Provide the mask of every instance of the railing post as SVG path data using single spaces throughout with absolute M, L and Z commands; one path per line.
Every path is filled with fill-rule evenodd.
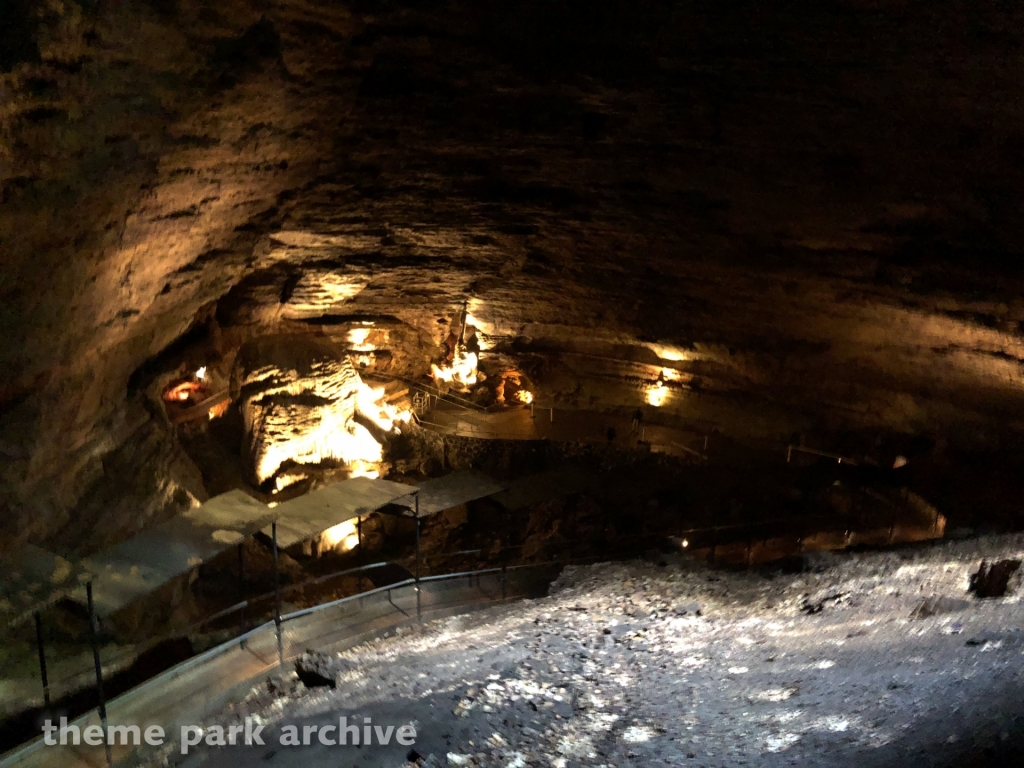
M 112 767 L 113 761 L 109 741 L 106 737 L 107 733 L 107 717 L 103 687 L 102 669 L 98 642 L 92 582 L 88 581 L 86 586 L 89 620 L 89 633 L 93 656 L 96 680 L 98 701 L 98 709 L 103 729 L 107 765 Z
M 279 569 L 279 560 L 277 534 L 277 522 L 272 522 L 272 538 L 275 596 L 275 616 L 276 636 L 280 666 L 284 665 L 281 617 L 281 603 Z
M 554 410 L 553 406 L 550 410 L 550 422 L 553 423 L 554 419 Z
M 417 620 L 421 619 L 421 599 L 420 576 L 421 565 L 420 546 L 421 524 L 419 510 L 419 497 L 417 491 L 415 498 L 416 532 L 415 553 L 416 557 L 415 578 L 416 583 L 415 587 L 416 593 L 417 615 Z
M 50 692 L 46 664 L 43 633 L 41 615 L 37 610 L 34 615 L 39 662 L 44 698 L 44 706 L 48 711 L 50 707 Z
M 245 597 L 244 550 L 245 539 L 238 544 L 238 578 L 239 600 L 244 603 Z M 246 617 L 245 608 L 243 604 L 240 617 L 242 627 L 246 627 Z
M 362 517 L 360 514 L 357 518 L 357 542 L 358 553 L 357 561 L 361 563 L 361 564 L 365 562 L 365 558 L 363 554 L 362 539 Z M 357 592 L 361 594 L 362 590 L 363 571 L 361 569 L 358 573 L 357 586 Z
M 243 541 L 239 543 L 237 552 L 239 589 L 240 596 L 244 598 L 244 538 Z
M 507 564 L 507 560 L 503 558 L 502 566 L 501 571 L 501 579 L 502 599 L 504 602 L 507 598 L 507 589 L 506 580 Z

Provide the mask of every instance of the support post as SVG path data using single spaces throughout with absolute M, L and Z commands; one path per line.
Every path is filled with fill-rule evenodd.
M 362 517 L 360 514 L 357 518 L 357 543 L 358 555 L 357 560 L 360 564 L 364 563 L 366 558 L 363 556 L 362 541 Z M 363 572 L 359 571 L 357 586 L 357 590 L 360 594 L 362 591 L 362 586 Z
M 34 615 L 39 662 L 44 698 L 44 706 L 48 711 L 50 707 L 50 691 L 48 682 L 41 615 L 37 610 Z
M 245 540 L 239 543 L 237 552 L 238 560 L 238 589 L 240 602 L 244 603 L 245 599 L 245 584 L 244 561 L 244 544 Z M 247 626 L 246 621 L 246 612 L 244 604 L 240 612 L 240 619 L 243 629 Z
M 416 586 L 417 619 L 421 619 L 421 596 L 420 579 L 421 565 L 420 546 L 421 522 L 419 512 L 419 498 L 417 492 L 415 496 L 416 536 L 415 548 L 416 560 L 415 576 Z
M 532 401 L 530 404 L 530 416 L 532 420 L 535 417 L 534 404 Z
M 281 604 L 279 570 L 279 560 L 277 536 L 277 522 L 272 522 L 272 541 L 274 573 L 275 603 L 275 617 L 276 635 L 280 665 L 284 666 L 281 616 Z
M 93 656 L 97 689 L 98 709 L 105 737 L 107 733 L 107 718 L 103 685 L 102 669 L 98 641 L 92 582 L 88 581 L 86 586 L 89 617 L 89 633 Z M 113 763 L 109 741 L 104 737 L 107 765 L 112 767 Z
M 507 558 L 503 553 L 503 559 L 501 573 L 501 577 L 502 599 L 503 601 L 507 599 L 507 586 L 506 582 L 507 562 Z
M 553 406 L 550 410 L 550 422 L 553 423 L 554 419 L 554 410 Z
M 242 597 L 244 597 L 244 538 L 243 541 L 239 543 L 237 551 L 238 563 L 238 576 L 239 592 Z

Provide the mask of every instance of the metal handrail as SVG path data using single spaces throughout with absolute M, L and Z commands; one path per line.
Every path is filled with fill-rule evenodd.
M 846 463 L 856 467 L 858 463 L 856 460 L 836 454 L 796 445 L 791 444 L 787 446 L 787 463 L 791 462 L 792 452 L 796 451 L 819 456 L 836 460 L 838 464 Z
M 785 523 L 807 524 L 825 520 L 835 520 L 833 516 L 813 515 L 809 516 L 795 516 L 727 525 L 699 527 L 682 530 L 675 534 L 661 533 L 649 533 L 620 537 L 619 541 L 645 539 L 652 540 L 667 537 L 685 537 L 700 533 L 716 533 L 728 531 L 751 531 L 768 526 L 778 526 Z M 420 577 L 419 583 L 434 582 L 498 573 L 506 573 L 524 568 L 592 562 L 607 559 L 608 554 L 598 554 L 580 558 L 567 557 L 538 563 L 528 563 Z M 115 661 L 130 657 L 137 658 L 140 653 L 174 637 L 188 636 L 210 622 L 271 597 L 274 593 L 269 592 L 249 599 L 204 618 L 184 629 L 153 640 L 116 657 L 107 663 L 108 668 Z M 417 579 L 411 578 L 393 584 L 377 587 L 335 600 L 295 611 L 279 617 L 281 624 L 344 602 L 384 593 L 390 594 L 394 590 L 417 584 Z M 288 585 L 285 590 L 294 590 L 350 574 L 363 572 L 390 565 L 403 565 L 398 561 L 384 561 L 355 567 L 319 576 L 301 583 Z M 256 632 L 276 624 L 271 620 L 180 663 L 182 664 L 206 657 L 209 653 L 232 643 L 243 643 Z M 444 553 L 443 558 L 485 553 L 483 548 Z M 524 545 L 511 545 L 498 549 L 498 555 L 509 550 L 522 549 Z M 72 680 L 86 671 L 66 677 L 65 681 Z M 718 540 L 717 545 L 726 543 Z
M 453 404 L 480 411 L 486 411 L 486 408 L 465 398 L 449 393 L 443 393 L 439 388 L 424 384 L 415 380 L 399 374 L 390 374 L 386 375 L 373 372 L 360 372 L 361 377 L 375 378 L 379 380 L 384 379 L 390 380 L 397 379 L 402 381 L 425 392 L 434 396 L 439 399 L 448 399 Z

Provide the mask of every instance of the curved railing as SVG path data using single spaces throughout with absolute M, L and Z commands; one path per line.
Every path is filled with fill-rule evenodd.
M 435 576 L 409 580 L 281 616 L 280 632 L 273 620 L 174 667 L 106 703 L 108 725 L 138 725 L 142 733 L 149 725 L 161 725 L 170 742 L 182 725 L 199 723 L 245 692 L 257 680 L 302 654 L 307 648 L 336 652 L 394 631 L 399 627 L 422 618 L 437 618 L 516 599 L 543 595 L 560 565 L 546 564 L 517 566 Z M 0 762 L 0 768 L 97 768 L 108 764 L 105 746 L 46 746 L 40 738 L 7 754 Z M 135 747 L 112 745 L 112 762 L 130 764 L 145 754 Z M 92 711 L 72 722 L 81 729 L 101 724 L 98 712 Z
M 555 570 L 571 562 L 590 562 L 599 558 L 594 556 L 543 563 L 491 568 L 421 577 L 418 588 L 414 578 L 281 616 L 280 649 L 275 621 L 271 620 L 159 674 L 106 703 L 110 724 L 161 725 L 169 735 L 177 731 L 179 713 L 192 723 L 217 710 L 254 680 L 312 646 L 322 649 L 342 649 L 387 632 L 422 615 L 430 618 L 508 600 L 540 594 Z M 849 543 L 851 531 L 859 527 L 854 520 L 838 520 L 833 516 L 799 516 L 681 530 L 675 535 L 692 550 L 709 549 L 709 559 L 714 559 L 717 545 L 746 541 L 746 559 L 749 566 L 753 541 L 775 534 L 786 525 L 846 528 L 845 538 Z M 75 766 L 97 768 L 106 764 L 103 748 L 65 748 L 44 746 L 39 739 L 0 758 L 0 768 L 35 768 L 45 766 Z M 271 600 L 272 592 L 250 598 L 198 621 L 193 630 L 250 608 L 265 616 L 259 604 Z M 335 578 L 398 564 L 382 561 L 324 575 L 286 587 L 283 591 L 311 586 Z M 919 529 L 923 521 L 935 536 L 941 515 L 924 502 L 912 505 Z M 643 533 L 616 538 L 617 543 L 634 554 L 626 542 L 654 544 L 666 534 Z M 883 544 L 893 542 L 899 504 L 883 498 L 892 507 L 893 517 Z M 74 721 L 80 728 L 100 723 L 94 710 Z M 446 556 L 495 555 L 475 549 L 450 553 Z M 126 759 L 131 751 L 115 747 L 115 759 Z M 522 549 L 522 545 L 503 548 L 501 561 L 508 559 L 505 550 Z

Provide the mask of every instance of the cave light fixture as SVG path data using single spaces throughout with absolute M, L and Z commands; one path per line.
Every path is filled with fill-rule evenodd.
M 645 395 L 645 399 L 648 404 L 654 407 L 661 407 L 666 403 L 669 393 L 669 389 L 666 383 L 665 371 L 663 370 L 654 384 L 647 388 Z
M 516 396 L 519 401 L 525 404 L 530 404 L 534 402 L 534 397 L 533 393 L 527 390 L 520 389 L 520 390 L 516 392 Z
M 207 374 L 207 366 L 202 366 L 196 370 L 195 374 L 195 378 L 199 381 L 205 381 Z

